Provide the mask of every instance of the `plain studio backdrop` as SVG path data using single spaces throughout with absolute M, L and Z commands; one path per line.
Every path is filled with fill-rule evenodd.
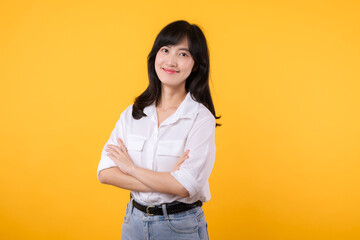
M 211 240 L 237 239 L 252 240 L 360 240 L 360 30 L 360 1 L 193 1 L 73 1 L 1 1 L 0 6 L 0 150 L 0 239 L 50 239 L 73 240 L 92 239 L 96 240 L 119 239 L 129 191 L 101 184 L 95 175 L 102 150 L 121 113 L 147 86 L 147 69 L 146 58 L 159 31 L 170 22 L 183 19 L 201 26 L 208 40 L 211 64 L 211 88 L 217 113 L 222 115 L 220 122 L 224 125 L 216 129 L 216 162 L 210 181 L 212 200 L 204 205 Z

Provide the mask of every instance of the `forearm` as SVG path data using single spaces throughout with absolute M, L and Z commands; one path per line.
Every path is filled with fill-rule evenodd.
M 133 183 L 142 188 L 145 186 L 147 191 L 149 187 L 152 192 L 158 192 L 172 194 L 184 197 L 190 196 L 188 192 L 169 172 L 157 172 L 136 166 L 133 162 L 128 153 L 124 144 L 120 138 L 118 139 L 119 146 L 109 145 L 107 151 L 108 151 L 108 155 L 114 162 L 124 174 L 126 176 L 130 175 L 140 182 L 133 182 L 133 179 L 128 180 Z M 111 183 L 113 186 L 115 182 L 121 184 L 120 186 L 121 188 L 130 189 L 134 190 L 133 187 L 123 183 L 121 180 L 117 182 L 114 177 L 108 176 L 111 177 Z M 188 151 L 179 160 L 184 161 L 187 157 Z
M 107 169 L 102 170 L 99 174 L 99 178 L 101 182 L 101 183 L 109 185 L 111 185 L 124 189 L 142 192 L 152 192 L 157 191 L 140 181 L 134 177 L 126 174 L 121 171 L 118 167 L 112 167 Z
M 158 192 L 172 194 L 177 195 L 183 197 L 188 197 L 189 195 L 188 191 L 168 172 L 157 172 L 136 166 L 134 166 L 128 174 L 132 176 L 145 185 L 145 184 L 155 191 Z

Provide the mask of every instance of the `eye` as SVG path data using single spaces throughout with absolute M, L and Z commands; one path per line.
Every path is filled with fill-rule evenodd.
M 164 52 L 168 52 L 168 49 L 164 48 L 162 48 L 161 51 Z
M 189 56 L 185 53 L 180 53 L 181 56 Z

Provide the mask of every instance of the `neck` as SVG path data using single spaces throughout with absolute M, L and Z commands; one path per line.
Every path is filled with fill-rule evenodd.
M 185 88 L 177 89 L 172 89 L 165 86 L 162 86 L 161 92 L 161 96 L 157 104 L 157 108 L 164 110 L 170 109 L 174 108 L 175 109 L 180 105 L 185 98 L 187 94 L 185 90 Z

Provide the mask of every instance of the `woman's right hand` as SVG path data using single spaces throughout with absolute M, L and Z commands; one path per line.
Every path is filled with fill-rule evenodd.
M 182 164 L 185 160 L 189 158 L 188 154 L 190 150 L 186 150 L 182 156 L 181 155 L 174 167 L 171 172 L 173 172 L 179 170 Z

